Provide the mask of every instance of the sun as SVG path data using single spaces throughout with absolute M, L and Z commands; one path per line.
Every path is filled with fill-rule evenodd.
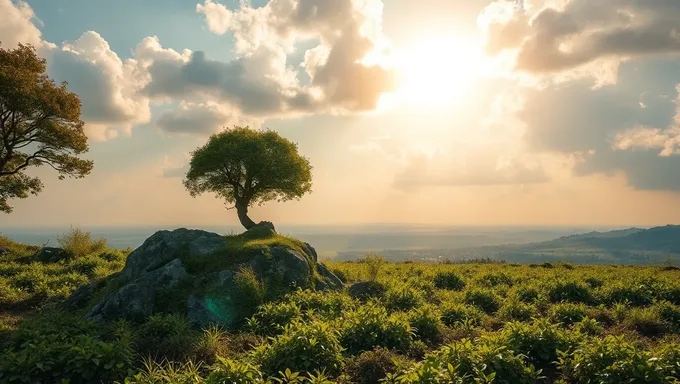
M 394 53 L 393 62 L 399 76 L 399 86 L 391 98 L 422 108 L 444 108 L 452 106 L 460 102 L 469 92 L 485 68 L 484 57 L 479 46 L 473 42 L 450 36 L 440 36 L 420 39 L 416 44 Z

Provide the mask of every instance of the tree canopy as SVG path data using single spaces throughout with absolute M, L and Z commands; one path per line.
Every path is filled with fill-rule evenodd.
M 282 201 L 298 199 L 311 190 L 311 166 L 309 160 L 298 153 L 296 144 L 282 137 L 277 132 L 252 130 L 247 127 L 235 127 L 211 136 L 206 144 L 193 152 L 190 165 L 184 184 L 193 197 L 205 192 L 214 192 L 228 204 L 233 204 L 237 211 L 240 222 L 247 229 L 256 225 L 248 216 L 248 207 L 255 203 L 260 204 L 271 200 Z
M 30 194 L 38 194 L 44 187 L 40 179 L 26 174 L 28 168 L 46 165 L 57 171 L 60 179 L 67 177 L 81 178 L 89 174 L 94 162 L 77 157 L 88 151 L 87 139 L 83 129 L 84 122 L 80 120 L 81 104 L 78 95 L 67 90 L 65 82 L 58 86 L 46 75 L 46 60 L 39 57 L 32 45 L 20 45 L 15 49 L 0 49 L 0 211 L 9 213 L 13 210 L 7 201 L 13 198 L 25 198 Z

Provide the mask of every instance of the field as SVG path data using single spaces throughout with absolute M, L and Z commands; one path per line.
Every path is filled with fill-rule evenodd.
M 137 323 L 121 320 L 109 323 L 93 323 L 82 320 L 83 310 L 71 310 L 67 297 L 81 285 L 91 284 L 103 291 L 124 264 L 127 252 L 107 250 L 105 244 L 82 237 L 63 240 L 72 245 L 69 258 L 55 261 L 35 258 L 37 247 L 25 246 L 1 239 L 0 246 L 11 251 L 0 258 L 0 383 L 81 383 L 104 382 L 137 383 L 517 383 L 670 383 L 680 376 L 680 270 L 671 266 L 599 266 L 544 263 L 528 265 L 489 263 L 447 264 L 387 263 L 373 255 L 359 262 L 327 262 L 327 266 L 346 283 L 345 291 L 321 292 L 300 289 L 263 302 L 238 329 L 191 329 L 187 319 L 168 310 Z

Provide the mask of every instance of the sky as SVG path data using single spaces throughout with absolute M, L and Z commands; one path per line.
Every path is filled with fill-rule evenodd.
M 274 130 L 297 144 L 313 165 L 313 192 L 300 200 L 251 208 L 251 218 L 285 224 L 324 225 L 371 223 L 408 223 L 454 225 L 567 225 L 648 226 L 680 223 L 680 3 L 676 0 L 417 0 L 251 0 L 175 0 L 153 1 L 0 0 L 0 41 L 4 49 L 30 42 L 48 62 L 48 75 L 79 95 L 91 150 L 84 156 L 96 163 L 92 174 L 82 180 L 61 179 L 44 167 L 29 172 L 42 177 L 46 186 L 40 195 L 12 201 L 14 212 L 0 215 L 0 226 L 237 225 L 237 215 L 211 194 L 192 198 L 181 183 L 192 151 L 206 142 L 209 135 L 235 125 Z

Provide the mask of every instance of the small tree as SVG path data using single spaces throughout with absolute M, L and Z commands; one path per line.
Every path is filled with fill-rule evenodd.
M 12 210 L 7 201 L 12 198 L 26 198 L 29 194 L 37 194 L 42 190 L 43 184 L 38 178 L 28 176 L 25 172 L 28 167 L 47 165 L 58 171 L 60 180 L 66 176 L 81 178 L 90 173 L 93 165 L 92 161 L 80 159 L 78 155 L 88 151 L 87 139 L 83 130 L 84 123 L 80 120 L 81 103 L 77 95 L 68 91 L 64 82 L 58 87 L 46 74 L 46 61 L 38 57 L 33 47 L 20 44 L 18 48 L 12 50 L 0 49 L 0 210 L 9 214 Z
M 258 131 L 243 127 L 235 127 L 211 136 L 206 144 L 193 152 L 189 170 L 184 181 L 185 186 L 193 197 L 206 192 L 213 192 L 230 204 L 236 209 L 241 223 L 247 230 L 256 224 L 248 217 L 248 207 L 254 203 L 262 204 L 270 200 L 283 201 L 298 199 L 311 190 L 311 166 L 308 159 L 298 154 L 297 145 L 272 131 Z

